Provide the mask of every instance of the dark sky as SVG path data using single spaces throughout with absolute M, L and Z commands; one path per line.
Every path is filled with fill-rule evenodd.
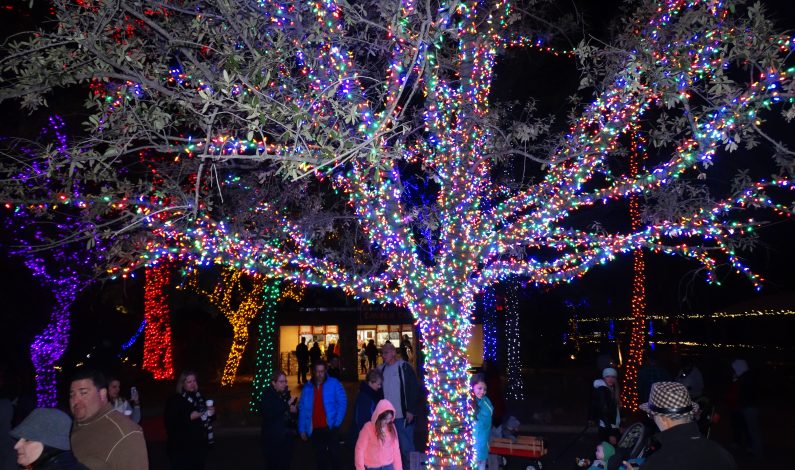
M 760 244 L 747 258 L 750 267 L 767 278 L 764 290 L 757 293 L 746 279 L 725 270 L 721 270 L 722 287 L 706 285 L 703 274 L 693 274 L 699 267 L 692 262 L 680 258 L 653 254 L 647 256 L 648 304 L 650 313 L 701 312 L 727 309 L 735 305 L 751 302 L 764 303 L 769 296 L 795 296 L 795 277 L 791 274 L 795 255 L 792 244 L 795 239 L 795 224 L 790 219 L 773 225 L 760 231 Z M 28 359 L 22 356 L 33 335 L 45 326 L 51 301 L 47 293 L 17 260 L 9 259 L 4 253 L 0 259 L 0 297 L 4 302 L 1 319 L 3 327 L 0 353 L 5 363 Z M 597 268 L 572 284 L 532 292 L 552 310 L 559 308 L 559 314 L 565 314 L 564 301 L 585 299 L 594 313 L 625 313 L 629 311 L 629 296 L 631 281 L 631 262 L 629 256 L 622 256 L 608 266 Z M 577 73 L 560 73 L 573 70 L 563 57 L 533 58 L 532 77 L 516 73 L 516 69 L 498 69 L 498 80 L 494 90 L 511 90 L 511 98 L 524 98 L 517 90 L 530 89 L 535 96 L 553 96 L 557 98 L 541 102 L 542 110 L 557 113 L 565 106 L 559 98 L 561 90 L 574 90 L 578 81 Z M 86 329 L 86 323 L 79 320 L 80 316 L 96 319 L 99 313 L 106 312 L 121 319 L 99 326 L 110 328 L 114 325 L 123 325 L 122 331 L 112 334 L 114 342 L 134 332 L 140 313 L 139 287 L 133 283 L 125 286 L 118 282 L 109 286 L 104 294 L 95 289 L 91 291 L 91 297 L 82 299 L 74 312 L 76 325 Z M 132 314 L 126 318 L 111 312 L 107 296 L 120 294 L 129 296 Z M 766 1 L 774 11 L 788 12 L 792 9 L 786 1 Z M 14 130 L 8 123 L 12 121 L 18 123 L 31 122 L 6 114 L 3 120 L 5 131 Z M 795 27 L 795 22 L 777 15 L 783 26 Z M 8 23 L 8 11 L 2 11 L 0 19 Z M 86 337 L 86 331 L 76 331 L 76 335 Z M 6 4 L 13 3 L 18 8 L 19 2 L 2 2 Z M 605 7 L 602 11 L 615 11 Z

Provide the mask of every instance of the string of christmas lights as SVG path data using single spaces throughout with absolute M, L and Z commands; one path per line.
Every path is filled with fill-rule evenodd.
M 506 289 L 505 310 L 506 365 L 507 384 L 506 393 L 509 398 L 516 400 L 525 400 L 523 376 L 521 371 L 522 367 L 519 317 L 520 319 L 518 292 L 521 284 L 517 281 L 509 283 Z
M 274 369 L 275 356 L 276 318 L 278 301 L 284 296 L 279 281 L 266 283 L 263 290 L 263 305 L 257 318 L 257 344 L 255 356 L 255 371 L 249 408 L 252 413 L 258 412 L 263 393 L 270 385 L 269 381 Z
M 485 11 L 477 1 L 440 5 L 430 33 L 420 38 L 412 32 L 412 24 L 422 20 L 412 1 L 401 1 L 401 18 L 388 28 L 393 47 L 384 102 L 371 104 L 358 81 L 352 52 L 333 42 L 346 31 L 340 6 L 333 1 L 307 3 L 315 22 L 333 38 L 302 42 L 294 37 L 301 79 L 283 75 L 307 90 L 288 90 L 274 83 L 272 100 L 280 102 L 291 92 L 290 105 L 312 117 L 305 126 L 318 143 L 332 132 L 358 144 L 367 158 L 376 159 L 380 149 L 393 147 L 409 161 L 419 161 L 440 187 L 435 203 L 440 223 L 432 263 L 426 263 L 418 256 L 410 226 L 411 216 L 401 205 L 400 163 L 379 161 L 374 167 L 354 160 L 342 170 L 327 173 L 340 194 L 346 197 L 363 230 L 387 261 L 377 276 L 357 276 L 331 260 L 318 258 L 308 237 L 266 203 L 250 208 L 251 214 L 271 213 L 285 220 L 256 239 L 247 239 L 204 207 L 172 209 L 163 198 L 138 197 L 101 203 L 140 214 L 148 237 L 141 260 L 109 269 L 115 275 L 131 275 L 139 265 L 156 263 L 159 258 L 193 259 L 201 265 L 216 264 L 270 278 L 343 289 L 346 293 L 366 300 L 407 306 L 416 320 L 425 341 L 426 386 L 429 394 L 429 466 L 440 468 L 474 464 L 465 354 L 469 339 L 474 292 L 517 275 L 543 285 L 571 281 L 622 253 L 645 247 L 657 252 L 685 255 L 709 266 L 713 255 L 703 249 L 665 243 L 668 239 L 699 239 L 716 246 L 737 270 L 758 286 L 762 280 L 741 262 L 724 239 L 732 233 L 749 233 L 759 225 L 754 219 L 735 221 L 730 218 L 737 210 L 751 206 L 789 215 L 791 208 L 772 201 L 766 190 L 792 190 L 789 179 L 776 178 L 755 184 L 746 191 L 675 221 L 664 221 L 628 234 L 589 233 L 559 226 L 575 211 L 653 190 L 712 160 L 732 134 L 755 123 L 765 109 L 788 98 L 780 91 L 791 84 L 794 70 L 782 68 L 782 61 L 753 76 L 754 82 L 713 113 L 701 116 L 691 137 L 676 143 L 671 159 L 641 174 L 621 178 L 609 174 L 607 187 L 589 185 L 603 170 L 619 142 L 650 109 L 688 105 L 689 87 L 726 65 L 724 53 L 733 42 L 750 41 L 746 32 L 723 27 L 729 6 L 715 2 L 661 0 L 656 14 L 637 24 L 638 45 L 612 83 L 584 111 L 553 155 L 545 180 L 510 198 L 491 181 L 490 133 L 479 118 L 487 116 L 495 56 L 504 43 L 501 38 L 512 12 L 509 2 L 497 2 Z M 381 133 L 400 116 L 399 99 L 406 83 L 419 77 L 426 106 L 422 136 L 381 140 Z M 184 148 L 188 155 L 251 151 L 271 144 L 230 135 L 195 138 Z M 665 31 L 689 11 L 700 8 L 709 10 L 700 34 L 671 37 Z M 276 2 L 265 0 L 258 3 L 279 26 L 293 25 L 303 14 Z M 76 192 L 43 204 L 40 210 L 52 210 L 54 206 L 86 207 L 99 202 Z M 266 148 L 269 156 L 316 156 L 313 144 Z M 172 87 L 201 88 L 203 94 L 220 92 L 174 69 Z M 357 112 L 348 125 L 329 112 L 338 102 L 353 105 Z M 643 60 L 665 70 L 668 81 L 653 82 Z M 540 259 L 528 254 L 539 248 L 558 252 L 558 257 Z M 449 48 L 458 44 L 453 56 L 457 73 L 449 73 Z M 784 38 L 780 54 L 789 54 L 793 41 Z M 321 172 L 307 163 L 307 172 Z M 124 99 L 136 100 L 134 90 Z M 197 217 L 183 217 L 192 209 Z
M 483 342 L 484 348 L 483 353 L 484 357 L 484 361 L 497 362 L 497 338 L 498 334 L 497 327 L 497 302 L 493 287 L 488 287 L 483 290 L 481 297 L 481 305 L 483 316 Z
M 219 310 L 230 323 L 233 329 L 233 341 L 224 368 L 221 381 L 221 386 L 230 386 L 235 383 L 237 370 L 248 343 L 249 333 L 249 327 L 252 321 L 269 302 L 275 304 L 275 300 L 270 300 L 278 297 L 278 287 L 276 287 L 275 297 L 265 278 L 256 274 L 250 275 L 251 287 L 245 286 L 244 270 L 225 268 L 221 274 L 221 278 L 212 291 L 206 291 L 199 286 L 197 269 L 189 277 L 188 286 L 197 293 L 206 297 L 211 304 Z M 272 332 L 269 347 L 273 347 Z M 261 359 L 258 347 L 257 362 Z
M 144 353 L 142 369 L 151 373 L 155 380 L 174 380 L 174 372 L 172 352 L 172 339 L 168 300 L 165 290 L 169 284 L 170 278 L 170 264 L 164 260 L 145 269 L 144 308 L 144 319 L 145 323 L 144 336 Z
M 634 412 L 638 407 L 638 371 L 642 364 L 646 342 L 646 322 L 645 263 L 643 250 L 639 248 L 632 251 L 633 263 L 633 275 L 631 305 L 631 309 L 633 321 L 630 335 L 629 352 L 624 372 L 623 397 L 623 405 Z M 637 132 L 631 132 L 629 173 L 636 176 L 639 172 L 641 162 L 645 159 L 646 145 L 645 138 Z M 639 195 L 633 194 L 629 199 L 629 210 L 632 231 L 639 231 L 642 226 Z

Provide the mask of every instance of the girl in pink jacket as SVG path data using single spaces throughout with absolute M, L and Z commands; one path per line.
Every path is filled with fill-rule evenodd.
M 355 448 L 355 470 L 403 470 L 402 465 L 399 444 L 395 427 L 393 422 L 395 411 L 393 406 L 388 400 L 382 399 L 377 404 L 369 422 L 365 423 L 359 434 Z

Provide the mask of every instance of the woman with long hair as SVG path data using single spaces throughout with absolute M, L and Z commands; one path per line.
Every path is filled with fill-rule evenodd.
M 131 390 L 130 401 L 121 396 L 121 387 L 119 379 L 112 377 L 108 381 L 108 400 L 115 410 L 129 417 L 134 423 L 140 423 L 141 417 L 141 411 L 137 389 L 134 386 Z
M 489 440 L 492 422 L 492 417 L 494 408 L 490 400 L 486 395 L 487 387 L 484 374 L 476 374 L 471 379 L 470 386 L 474 415 L 473 435 L 475 443 L 475 449 L 477 465 L 478 470 L 485 470 L 489 451 Z
M 208 451 L 214 440 L 212 423 L 215 419 L 215 409 L 211 402 L 208 403 L 200 392 L 196 373 L 186 369 L 180 375 L 177 381 L 176 394 L 169 398 L 165 406 L 164 415 L 167 438 L 167 448 L 172 470 L 199 470 L 204 468 Z
M 403 470 L 398 439 L 394 423 L 395 409 L 389 401 L 383 399 L 378 402 L 369 422 L 365 423 L 359 434 L 355 448 L 355 470 Z
M 286 470 L 290 468 L 293 452 L 293 442 L 296 431 L 290 427 L 291 415 L 297 413 L 295 398 L 289 395 L 286 373 L 280 370 L 274 372 L 271 377 L 271 386 L 264 391 L 260 405 L 260 410 L 262 418 L 261 431 L 261 437 L 265 461 L 268 469 L 277 470 Z

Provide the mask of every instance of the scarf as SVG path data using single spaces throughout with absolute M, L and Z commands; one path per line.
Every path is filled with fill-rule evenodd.
M 199 391 L 191 393 L 192 392 L 183 391 L 181 396 L 191 404 L 195 411 L 202 413 L 201 419 L 206 432 L 208 444 L 214 444 L 214 436 L 212 424 L 212 418 L 206 414 L 207 409 L 204 398 L 202 396 Z

